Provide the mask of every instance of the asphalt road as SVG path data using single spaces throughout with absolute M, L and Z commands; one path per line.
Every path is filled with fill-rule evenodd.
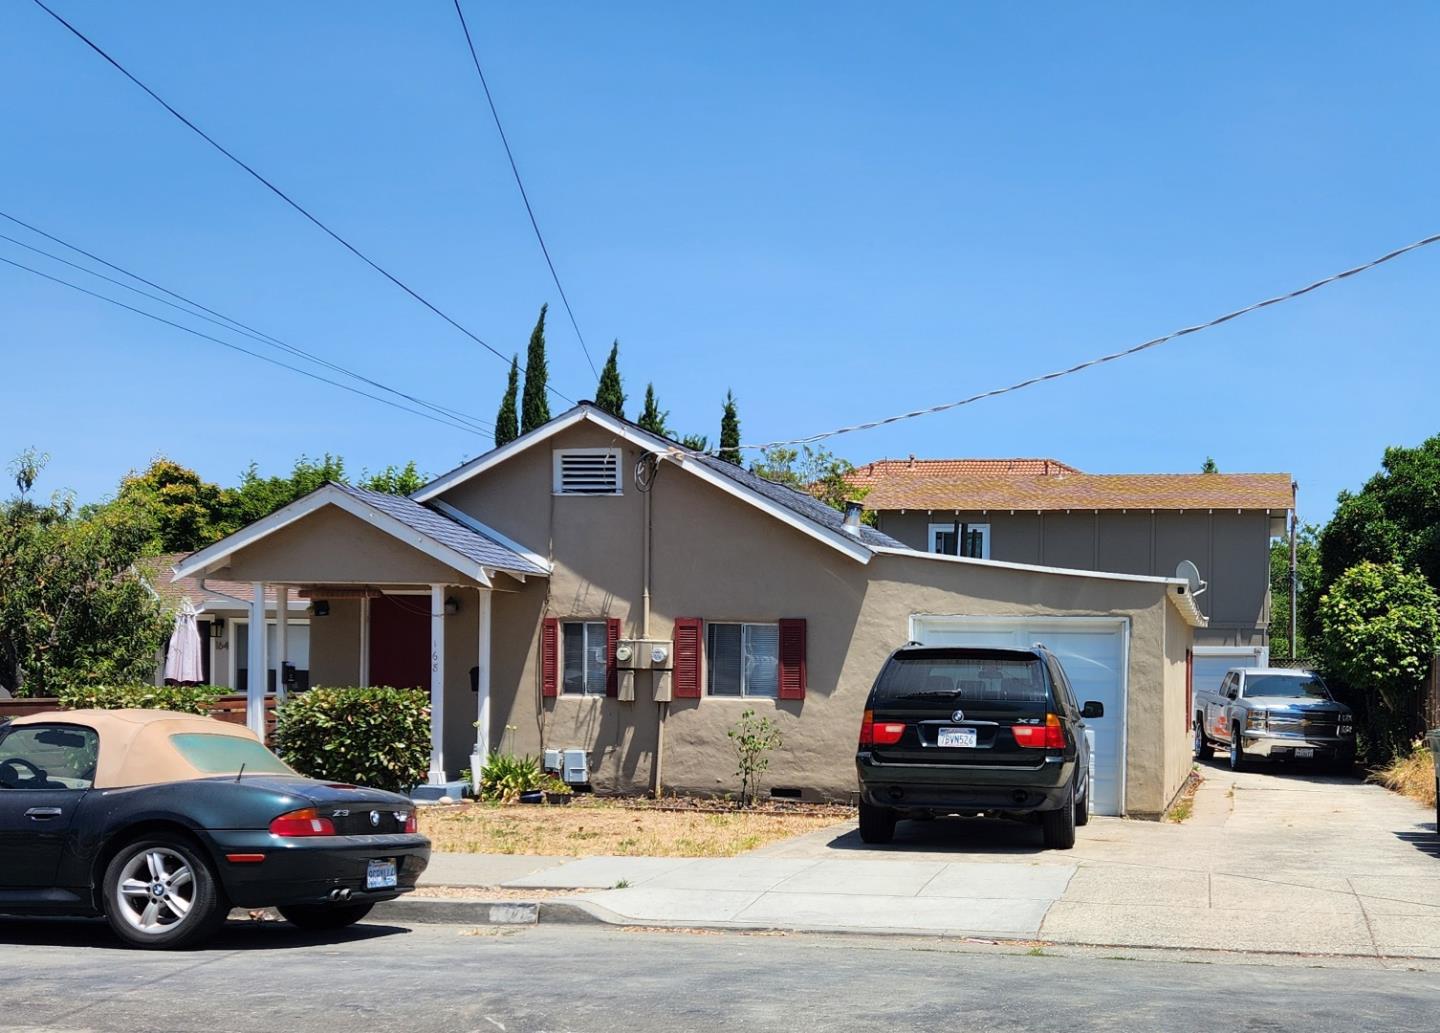
M 206 950 L 168 954 L 117 949 L 102 925 L 79 922 L 7 922 L 0 923 L 0 1033 L 311 1031 L 563 1031 L 822 1030 L 1029 1031 L 1173 1033 L 1245 1031 L 1434 1031 L 1440 1008 L 1440 972 L 1133 960 L 1064 953 L 1038 956 L 902 940 L 859 940 L 836 937 L 661 933 L 578 926 L 547 926 L 511 930 L 367 926 L 328 940 L 305 936 L 282 924 L 235 924 Z

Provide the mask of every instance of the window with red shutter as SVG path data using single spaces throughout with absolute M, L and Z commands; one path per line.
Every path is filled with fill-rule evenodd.
M 541 651 L 542 697 L 554 697 L 558 695 L 559 664 L 558 650 L 559 621 L 555 618 L 545 618 L 542 622 Z
M 702 620 L 698 618 L 676 618 L 674 626 L 672 646 L 673 658 L 672 695 L 676 698 L 701 698 Z
M 621 633 L 621 621 L 616 618 L 609 618 L 606 622 L 606 697 L 616 697 L 618 693 L 618 668 L 616 656 L 616 650 Z
M 805 618 L 793 619 L 783 619 L 779 620 L 779 699 L 804 699 L 806 694 L 807 678 L 806 648 L 807 644 L 807 626 Z

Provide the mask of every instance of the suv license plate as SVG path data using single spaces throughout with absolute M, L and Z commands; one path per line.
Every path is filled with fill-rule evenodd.
M 390 888 L 397 886 L 397 875 L 395 861 L 388 859 L 370 860 L 367 867 L 366 884 L 367 889 Z
M 977 731 L 973 728 L 962 728 L 946 727 L 938 730 L 937 745 L 941 747 L 975 748 L 977 744 Z
M 1294 752 L 1297 759 L 1309 759 L 1314 757 L 1314 749 L 1312 748 L 1297 747 Z

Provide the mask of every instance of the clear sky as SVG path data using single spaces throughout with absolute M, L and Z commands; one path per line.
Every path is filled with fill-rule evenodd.
M 746 442 L 784 438 L 964 396 L 1205 319 L 1440 231 L 1438 5 L 1254 5 L 469 3 L 470 25 L 546 236 L 597 363 L 617 336 L 632 416 L 652 379 L 676 429 L 717 435 L 721 398 L 734 388 Z M 531 233 L 449 1 L 320 3 L 51 0 L 54 7 L 225 144 L 503 353 L 522 352 L 540 303 L 549 301 L 551 382 L 572 398 L 592 397 L 595 386 Z M 0 23 L 0 208 L 278 336 L 423 397 L 493 420 L 506 367 L 405 296 L 216 154 L 27 0 L 8 0 Z M 1437 430 L 1440 245 L 1309 297 L 1073 379 L 831 443 L 855 463 L 884 456 L 1051 456 L 1091 471 L 1192 471 L 1212 454 L 1223 470 L 1289 471 L 1300 481 L 1302 518 L 1325 519 L 1340 488 L 1360 486 L 1389 444 L 1415 444 Z M 436 474 L 491 444 L 284 372 L 0 265 L 0 453 L 35 445 L 54 456 L 43 486 L 102 498 L 125 471 L 162 452 L 227 484 L 253 459 L 267 472 L 285 471 L 298 453 L 340 452 L 354 470 L 412 459 Z M 63 272 L 1 240 L 0 255 Z

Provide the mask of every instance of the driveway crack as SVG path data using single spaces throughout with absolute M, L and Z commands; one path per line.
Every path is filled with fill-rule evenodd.
M 1353 880 L 1347 877 L 1346 882 L 1355 898 L 1360 910 L 1377 959 L 1383 967 L 1389 968 L 1390 966 L 1385 955 L 1381 950 L 1374 930 L 1374 926 L 1363 899 L 1354 886 Z

